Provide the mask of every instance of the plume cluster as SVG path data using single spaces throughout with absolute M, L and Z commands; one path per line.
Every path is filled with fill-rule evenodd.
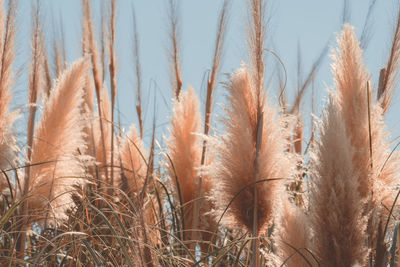
M 360 172 L 358 189 L 361 197 L 369 199 L 364 211 L 365 215 L 371 212 L 368 229 L 368 233 L 372 241 L 370 246 L 374 246 L 378 226 L 381 219 L 377 217 L 387 214 L 386 210 L 392 205 L 395 194 L 395 187 L 398 180 L 397 173 L 399 169 L 398 158 L 398 152 L 391 153 L 390 145 L 387 141 L 389 135 L 385 128 L 382 117 L 385 112 L 378 103 L 371 103 L 370 98 L 370 93 L 368 87 L 369 75 L 362 60 L 362 52 L 352 27 L 345 24 L 342 33 L 338 40 L 339 48 L 332 56 L 333 60 L 332 69 L 341 105 L 341 116 L 345 123 L 346 132 L 350 139 L 351 145 L 355 150 L 352 155 L 352 161 L 356 169 Z
M 388 135 L 382 119 L 384 113 L 379 102 L 371 104 L 369 86 L 369 75 L 362 60 L 362 52 L 352 27 L 344 24 L 343 30 L 338 39 L 339 48 L 332 55 L 333 60 L 332 69 L 337 91 L 330 94 L 330 100 L 320 127 L 321 135 L 311 161 L 311 178 L 312 182 L 310 207 L 311 221 L 314 237 L 315 252 L 324 264 L 332 264 L 332 266 L 345 266 L 358 263 L 362 265 L 366 263 L 368 258 L 374 259 L 379 256 L 373 250 L 377 245 L 380 227 L 389 215 L 387 206 L 391 207 L 395 193 L 395 187 L 398 180 L 398 158 L 397 153 L 391 153 L 390 146 L 387 141 Z
M 275 214 L 280 206 L 280 196 L 283 184 L 279 179 L 284 179 L 290 177 L 293 171 L 293 166 L 290 155 L 285 153 L 286 145 L 284 122 L 278 115 L 274 108 L 263 104 L 262 140 L 260 144 L 259 157 L 256 158 L 256 138 L 257 134 L 256 119 L 257 106 L 256 102 L 257 96 L 257 90 L 253 87 L 250 72 L 244 66 L 232 75 L 227 85 L 228 93 L 228 104 L 226 108 L 227 118 L 223 121 L 226 128 L 226 134 L 214 139 L 212 144 L 214 161 L 209 170 L 209 174 L 213 179 L 214 189 L 213 193 L 219 217 L 233 200 L 223 219 L 226 224 L 232 226 L 242 227 L 250 231 L 253 227 L 253 212 L 254 208 L 253 199 L 254 177 L 258 178 L 256 188 L 259 197 L 257 202 L 258 210 L 258 231 L 264 231 L 272 222 Z M 256 169 L 256 160 L 259 167 Z

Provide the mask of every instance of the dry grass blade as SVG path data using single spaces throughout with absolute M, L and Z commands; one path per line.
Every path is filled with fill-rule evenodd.
M 278 61 L 278 62 L 284 73 L 284 79 L 282 76 L 282 72 L 280 69 L 278 72 L 279 92 L 279 104 L 281 108 L 283 113 L 286 113 L 287 107 L 286 91 L 287 81 L 287 71 L 285 65 L 282 60 L 276 53 L 269 49 L 264 49 L 264 51 L 266 51 L 272 54 Z
M 107 162 L 106 149 L 107 151 L 106 144 L 105 135 L 103 127 L 103 123 L 101 119 L 103 113 L 102 110 L 102 104 L 101 91 L 103 87 L 102 82 L 101 72 L 98 66 L 98 53 L 96 44 L 95 40 L 93 23 L 91 15 L 91 10 L 90 5 L 88 0 L 82 0 L 83 10 L 83 46 L 90 54 L 92 66 L 92 70 L 94 81 L 96 94 L 97 104 L 99 119 L 99 123 L 101 138 L 101 150 L 103 153 L 102 157 L 104 160 L 103 164 L 107 166 Z M 106 167 L 105 172 L 107 179 L 108 177 L 108 171 Z
M 114 116 L 115 102 L 117 94 L 117 86 L 116 75 L 117 71 L 115 51 L 114 49 L 115 43 L 115 28 L 116 6 L 116 0 L 113 0 L 110 2 L 111 6 L 110 29 L 109 51 L 110 59 L 109 68 L 111 84 L 111 164 L 112 168 L 111 171 L 110 184 L 113 185 L 114 183 L 114 133 L 115 129 L 114 124 Z
M 249 4 L 250 21 L 249 24 L 249 46 L 251 62 L 251 70 L 253 73 L 253 80 L 254 86 L 258 91 L 256 104 L 260 110 L 263 102 L 262 96 L 262 92 L 264 87 L 264 64 L 263 55 L 265 35 L 266 27 L 265 22 L 265 18 L 266 0 L 252 0 L 248 2 Z
M 33 10 L 32 24 L 33 30 L 32 28 L 31 44 L 32 48 L 31 55 L 31 63 L 29 77 L 28 99 L 29 109 L 29 113 L 27 129 L 27 154 L 26 152 L 27 167 L 25 170 L 25 175 L 23 183 L 22 195 L 27 197 L 29 190 L 29 186 L 32 182 L 31 175 L 31 167 L 29 166 L 32 162 L 33 145 L 34 137 L 35 121 L 39 91 L 42 84 L 42 78 L 41 76 L 42 72 L 40 69 L 42 65 L 41 62 L 42 59 L 41 54 L 44 50 L 40 48 L 41 42 L 41 32 L 39 6 L 39 1 Z M 24 217 L 21 231 L 22 235 L 18 241 L 17 250 L 25 250 L 25 229 L 26 231 L 28 217 Z M 29 202 L 23 202 L 21 209 L 24 216 L 28 215 L 29 207 L 28 209 Z
M 101 174 L 99 178 L 104 182 L 105 181 L 110 189 L 112 186 L 109 179 L 110 168 L 111 167 L 107 164 L 111 162 L 111 133 L 113 125 L 111 123 L 111 102 L 109 96 L 108 90 L 105 85 L 100 92 L 100 98 L 101 100 L 99 108 L 101 112 L 98 119 L 94 121 L 93 130 L 95 145 L 96 153 L 95 157 L 97 162 L 100 164 Z
M 205 135 L 208 135 L 210 127 L 211 115 L 212 111 L 213 93 L 217 79 L 218 75 L 223 54 L 224 44 L 226 33 L 227 22 L 229 5 L 230 2 L 227 0 L 225 0 L 223 4 L 219 19 L 218 27 L 215 46 L 213 61 L 210 77 L 207 82 L 207 92 L 206 105 L 205 118 L 204 131 Z M 204 163 L 204 159 L 202 159 L 202 163 Z
M 15 30 L 16 2 L 11 0 L 8 7 L 7 16 L 4 18 L 2 6 L 3 2 L 0 1 L 0 61 L 0 128 L 0 168 L 4 169 L 8 166 L 15 160 L 15 156 L 12 155 L 15 141 L 11 133 L 11 127 L 16 115 L 9 112 L 9 108 L 12 98 L 11 88 L 14 82 L 12 67 L 15 57 L 15 51 L 14 49 L 16 28 Z M 4 29 L 4 21 L 5 23 L 5 32 Z
M 343 25 L 350 22 L 351 16 L 350 1 L 348 0 L 343 0 L 343 4 L 342 15 L 341 21 L 342 25 Z
M 366 50 L 369 44 L 371 37 L 372 19 L 372 15 L 374 10 L 376 6 L 377 0 L 371 0 L 369 5 L 367 14 L 365 20 L 361 35 L 360 39 L 360 43 L 361 49 Z
M 226 32 L 228 11 L 229 5 L 229 1 L 225 0 L 220 14 L 217 33 L 215 48 L 214 53 L 213 63 L 210 77 L 207 82 L 207 92 L 205 113 L 204 132 L 205 136 L 209 134 L 211 120 L 213 100 L 213 93 L 217 79 L 218 74 L 223 54 L 223 48 Z M 206 141 L 204 141 L 202 154 L 201 161 L 202 166 L 205 161 L 206 145 Z
M 324 47 L 316 60 L 313 64 L 304 82 L 305 83 L 300 83 L 301 79 L 299 79 L 299 86 L 296 95 L 294 103 L 292 107 L 289 112 L 291 114 L 295 114 L 299 112 L 301 101 L 303 97 L 306 90 L 310 85 L 315 78 L 316 74 L 318 71 L 320 67 L 322 62 L 328 51 L 328 42 Z
M 142 110 L 141 89 L 142 85 L 141 68 L 139 55 L 139 41 L 138 34 L 136 17 L 134 8 L 132 6 L 133 25 L 134 25 L 133 29 L 134 33 L 134 65 L 136 77 L 136 109 L 139 122 L 140 137 L 143 138 L 143 125 Z
M 368 115 L 368 129 L 369 145 L 370 161 L 371 169 L 373 169 L 373 152 L 372 139 L 371 120 L 371 111 L 370 92 L 370 84 L 368 81 L 367 86 L 367 92 L 366 90 L 367 97 Z
M 168 12 L 170 28 L 169 32 L 169 36 L 171 43 L 171 47 L 169 53 L 169 57 L 171 69 L 171 86 L 174 91 L 175 99 L 179 99 L 179 96 L 182 89 L 181 63 L 180 58 L 179 35 L 179 20 L 178 5 L 176 0 L 169 0 L 169 7 Z
M 27 148 L 27 158 L 28 162 L 31 162 L 32 148 L 34 137 L 34 129 L 38 98 L 39 94 L 40 87 L 42 86 L 41 67 L 42 66 L 41 61 L 42 59 L 41 54 L 44 50 L 40 47 L 41 43 L 40 39 L 41 35 L 40 14 L 39 7 L 38 5 L 34 11 L 34 15 L 32 25 L 33 25 L 32 40 L 32 63 L 30 73 L 28 99 L 29 97 L 29 112 L 28 125 Z M 30 169 L 31 168 L 27 167 L 25 173 L 25 180 L 23 195 L 27 194 L 30 181 Z
M 91 15 L 91 8 L 88 0 L 82 0 L 83 10 L 83 25 L 84 29 L 83 33 L 88 35 L 83 36 L 83 40 L 89 44 L 84 44 L 85 50 L 88 46 L 88 51 L 91 55 L 92 67 L 97 97 L 99 98 L 100 91 L 102 87 L 102 80 L 101 73 L 98 66 L 99 59 L 98 58 L 98 53 L 94 33 L 93 25 L 93 21 Z
M 41 67 L 41 71 L 43 72 L 42 76 L 44 77 L 43 81 L 43 85 L 45 92 L 46 97 L 49 97 L 51 88 L 52 88 L 52 81 L 50 69 L 50 65 L 46 49 L 45 42 L 45 38 L 42 31 L 41 31 L 39 36 L 40 42 L 40 48 L 42 49 L 41 54 L 43 58 L 41 63 L 44 65 Z
M 394 90 L 396 86 L 399 72 L 400 50 L 400 5 L 399 3 L 397 19 L 397 23 L 394 31 L 391 49 L 387 65 L 384 71 L 379 74 L 383 74 L 382 82 L 379 83 L 378 93 L 377 97 L 381 104 L 383 111 L 384 115 L 390 107 L 393 96 Z
M 62 16 L 60 13 L 59 20 L 59 24 L 56 24 L 54 21 L 53 24 L 58 26 L 54 26 L 54 33 L 53 33 L 55 36 L 53 42 L 54 72 L 57 78 L 66 67 L 66 55 L 65 34 L 63 25 L 62 20 Z M 87 52 L 87 46 L 88 42 L 83 40 L 82 44 L 83 48 L 83 54 L 84 56 Z M 87 27 L 84 27 L 83 31 L 87 30 Z M 87 36 L 87 34 L 83 32 L 83 36 Z
M 294 142 L 294 152 L 300 155 L 304 154 L 303 153 L 303 133 L 304 127 L 301 116 L 299 114 L 297 117 L 297 121 L 295 129 Z
M 148 245 L 150 244 L 148 231 L 146 228 L 145 219 L 146 213 L 149 214 L 149 207 L 145 208 L 145 200 L 147 193 L 148 188 L 150 184 L 154 180 L 153 175 L 154 175 L 155 145 L 155 139 L 156 121 L 154 116 L 153 121 L 153 125 L 152 138 L 149 156 L 146 172 L 146 175 L 141 190 L 138 195 L 137 199 L 140 207 L 139 214 L 139 222 L 141 226 L 140 233 L 141 231 L 141 238 L 143 238 L 144 245 L 142 247 L 143 252 L 144 256 L 144 264 L 150 267 L 154 266 L 152 252 Z
M 101 7 L 101 55 L 101 75 L 103 84 L 105 82 L 106 70 L 105 61 L 106 63 L 106 46 L 108 42 L 107 37 L 108 33 L 107 24 L 106 5 L 107 4 L 105 1 Z
M 301 87 L 302 83 L 302 71 L 303 73 L 302 66 L 302 61 L 301 48 L 300 41 L 298 41 L 297 48 L 297 89 L 298 91 Z
M 258 235 L 259 237 L 258 214 L 258 196 L 257 183 L 254 187 L 253 210 L 253 237 L 256 239 L 252 241 L 253 264 L 258 267 L 260 263 L 259 255 L 260 245 Z M 257 131 L 255 147 L 256 147 L 256 154 L 254 167 L 254 171 L 255 175 L 254 182 L 258 182 L 257 176 L 259 176 L 260 170 L 260 157 L 263 135 L 263 125 L 264 121 L 263 117 L 265 112 L 261 112 L 257 126 Z

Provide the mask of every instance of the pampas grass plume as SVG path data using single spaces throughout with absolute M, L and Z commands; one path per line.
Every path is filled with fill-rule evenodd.
M 398 153 L 394 152 L 390 157 L 390 145 L 387 141 L 389 135 L 385 128 L 383 121 L 383 116 L 385 111 L 380 102 L 369 104 L 368 95 L 367 84 L 369 80 L 369 75 L 362 60 L 362 52 L 353 29 L 350 25 L 345 25 L 341 34 L 338 40 L 339 48 L 333 55 L 333 61 L 332 69 L 335 80 L 335 84 L 338 90 L 338 96 L 341 108 L 341 116 L 345 123 L 345 129 L 350 141 L 350 145 L 349 149 L 353 149 L 352 160 L 354 167 L 359 173 L 358 177 L 359 181 L 359 192 L 363 198 L 367 198 L 368 202 L 366 204 L 364 213 L 369 214 L 370 218 L 368 224 L 369 246 L 374 248 L 380 219 L 386 221 L 387 210 L 382 206 L 391 207 L 395 196 L 395 186 L 398 180 L 398 172 L 399 168 L 398 157 Z M 372 110 L 371 115 L 369 115 L 369 110 Z
M 341 34 L 338 38 L 339 47 L 332 56 L 333 61 L 332 68 L 332 72 L 334 76 L 335 84 L 341 99 L 342 113 L 342 118 L 345 122 L 345 130 L 350 139 L 351 145 L 356 149 L 352 160 L 356 168 L 361 172 L 359 184 L 359 191 L 362 197 L 366 197 L 371 192 L 372 186 L 368 179 L 368 175 L 370 166 L 369 153 L 368 107 L 366 88 L 370 77 L 362 60 L 362 52 L 353 29 L 354 28 L 347 24 L 343 26 L 343 30 Z
M 207 233 L 214 230 L 215 225 L 212 221 L 211 217 L 204 213 L 211 210 L 211 203 L 205 197 L 211 189 L 210 180 L 208 176 L 203 176 L 202 187 L 202 195 L 197 197 L 199 181 L 199 169 L 201 165 L 202 139 L 198 134 L 201 133 L 201 118 L 199 110 L 199 102 L 193 88 L 189 87 L 188 92 L 183 92 L 175 102 L 173 115 L 171 119 L 170 138 L 167 145 L 171 161 L 168 167 L 170 176 L 174 181 L 176 192 L 180 189 L 184 214 L 184 227 L 186 231 L 185 236 L 186 240 L 192 240 L 197 236 L 203 240 L 209 240 L 210 237 Z M 199 215 L 200 221 L 197 229 L 191 231 L 193 223 L 193 209 L 195 200 L 199 202 Z M 202 231 L 200 233 L 193 231 Z M 179 202 L 178 194 L 177 198 Z
M 3 1 L 0 1 L 0 53 L 1 57 L 0 74 L 0 168 L 3 169 L 5 168 L 15 161 L 16 157 L 15 153 L 16 147 L 15 148 L 16 141 L 14 135 L 12 134 L 11 127 L 16 118 L 17 114 L 9 111 L 9 107 L 12 99 L 11 89 L 14 81 L 12 69 L 12 64 L 15 58 L 15 52 L 14 48 L 15 42 L 15 5 L 11 3 L 6 17 L 4 17 L 3 10 Z M 4 21 L 6 21 L 6 27 L 4 32 Z M 2 181 L 3 177 L 1 177 Z
M 303 257 L 305 257 L 309 262 L 313 263 L 312 257 L 306 249 L 310 249 L 310 240 L 311 232 L 308 223 L 308 218 L 302 210 L 287 200 L 285 200 L 283 206 L 283 211 L 280 217 L 277 227 L 276 242 L 278 255 L 280 259 L 280 264 L 287 259 L 285 266 L 292 267 L 310 266 Z
M 131 126 L 131 127 L 125 138 L 121 141 L 121 155 L 122 171 L 127 180 L 128 191 L 128 195 L 134 194 L 138 194 L 142 188 L 145 180 L 147 169 L 146 163 L 144 159 L 147 158 L 147 153 L 144 149 L 143 141 L 138 134 L 135 126 Z
M 351 145 L 350 137 L 347 133 L 345 122 L 342 118 L 342 109 L 340 105 L 338 95 L 332 94 L 321 126 L 321 136 L 315 147 L 315 152 L 312 156 L 311 163 L 311 179 L 312 185 L 310 195 L 310 224 L 314 233 L 312 250 L 319 257 L 321 266 L 351 266 L 357 263 L 362 265 L 366 263 L 368 249 L 365 247 L 367 218 L 363 214 L 365 202 L 358 191 L 361 172 L 353 163 L 352 158 L 356 150 Z
M 30 211 L 46 208 L 49 202 L 52 207 L 56 208 L 54 216 L 57 218 L 64 217 L 64 212 L 71 204 L 70 194 L 73 189 L 73 185 L 83 181 L 84 173 L 84 169 L 77 156 L 78 150 L 85 147 L 83 132 L 84 123 L 80 116 L 80 109 L 83 98 L 83 89 L 89 66 L 87 58 L 82 58 L 74 63 L 68 70 L 66 70 L 56 82 L 49 98 L 44 104 L 44 108 L 41 119 L 36 129 L 32 153 L 32 163 L 42 163 L 41 165 L 31 166 L 29 192 L 33 196 L 28 203 Z
M 257 175 L 257 180 L 275 178 L 287 178 L 293 174 L 293 163 L 290 156 L 285 153 L 287 145 L 287 133 L 283 126 L 283 120 L 279 118 L 275 108 L 262 104 L 264 114 L 263 118 L 262 141 L 259 154 L 258 163 L 259 169 L 255 171 L 257 129 L 256 125 L 258 90 L 252 86 L 252 77 L 245 65 L 232 75 L 227 86 L 229 92 L 228 97 L 228 104 L 226 108 L 227 118 L 223 121 L 226 128 L 226 134 L 213 139 L 211 147 L 215 161 L 209 168 L 210 175 L 213 179 L 214 186 L 213 197 L 216 202 L 217 212 L 220 216 L 231 200 L 244 188 L 254 182 L 255 175 Z M 258 232 L 266 230 L 267 226 L 272 222 L 280 202 L 280 195 L 283 185 L 280 180 L 266 181 L 257 184 L 258 200 Z M 223 223 L 231 227 L 241 227 L 249 231 L 253 229 L 254 196 L 252 187 L 247 187 L 232 203 L 223 219 Z

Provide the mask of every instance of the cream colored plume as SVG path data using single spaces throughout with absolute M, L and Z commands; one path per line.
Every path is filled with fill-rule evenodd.
M 17 116 L 16 112 L 10 112 L 9 108 L 12 98 L 12 94 L 11 90 L 14 83 L 14 75 L 12 69 L 12 65 L 15 58 L 15 9 L 15 5 L 11 3 L 7 13 L 7 17 L 4 16 L 3 7 L 3 1 L 0 1 L 0 169 L 3 170 L 13 165 L 17 159 L 16 154 L 16 140 L 11 128 Z M 0 185 L 3 185 L 8 188 L 5 178 L 2 173 L 0 176 Z M 8 23 L 5 28 L 5 23 L 6 18 Z
M 147 170 L 147 165 L 145 160 L 148 158 L 147 153 L 144 148 L 143 142 L 137 132 L 136 128 L 133 124 L 126 136 L 121 143 L 121 154 L 122 172 L 126 180 L 127 185 L 123 185 L 124 182 L 121 177 L 119 177 L 120 181 L 118 182 L 121 188 L 126 188 L 128 191 L 128 195 L 133 196 L 138 194 L 142 190 L 146 176 Z
M 391 153 L 390 145 L 388 142 L 389 134 L 385 128 L 383 120 L 383 111 L 379 103 L 371 103 L 371 92 L 368 91 L 368 83 L 370 78 L 362 59 L 362 52 L 353 29 L 350 25 L 345 25 L 341 34 L 338 39 L 339 47 L 332 56 L 333 60 L 332 69 L 335 81 L 335 85 L 338 91 L 338 96 L 341 107 L 341 116 L 344 121 L 346 133 L 350 141 L 351 146 L 354 151 L 352 157 L 352 161 L 355 169 L 359 170 L 359 185 L 358 190 L 362 197 L 368 200 L 364 212 L 370 216 L 368 224 L 369 246 L 375 247 L 375 240 L 380 219 L 381 220 L 386 220 L 388 214 L 387 209 L 391 207 L 396 193 L 396 187 L 399 183 L 399 157 L 397 152 Z
M 309 263 L 315 263 L 310 253 L 309 252 L 311 248 L 310 242 L 311 234 L 307 215 L 297 206 L 286 200 L 283 205 L 283 211 L 279 219 L 277 226 L 277 232 L 275 232 L 275 238 L 277 249 L 278 259 L 278 264 L 285 262 L 284 266 L 293 267 L 301 267 L 309 266 Z
M 30 178 L 29 193 L 32 197 L 28 200 L 29 214 L 35 214 L 49 208 L 51 217 L 60 218 L 65 216 L 64 211 L 71 206 L 72 202 L 71 198 L 71 194 L 74 190 L 74 185 L 84 183 L 85 171 L 84 167 L 78 156 L 80 151 L 85 151 L 85 145 L 83 132 L 84 122 L 80 115 L 80 110 L 83 99 L 83 88 L 85 85 L 86 76 L 89 70 L 89 63 L 87 58 L 82 58 L 74 63 L 68 70 L 66 70 L 56 82 L 47 101 L 44 103 L 44 107 L 41 119 L 36 128 L 33 143 Z
M 201 132 L 201 118 L 199 110 L 199 102 L 193 88 L 189 87 L 189 90 L 180 94 L 178 100 L 175 100 L 173 114 L 171 120 L 170 137 L 167 144 L 171 162 L 168 162 L 168 171 L 174 183 L 177 201 L 179 204 L 179 198 L 178 189 L 181 193 L 184 216 L 185 240 L 192 240 L 197 237 L 202 241 L 209 241 L 211 238 L 211 234 L 215 229 L 215 224 L 211 216 L 206 213 L 212 210 L 211 202 L 206 198 L 209 194 L 211 188 L 210 179 L 207 175 L 203 175 L 202 188 L 202 194 L 197 198 L 199 179 L 199 169 L 201 166 L 202 139 L 199 135 Z M 200 221 L 198 225 L 199 229 L 191 230 L 193 226 L 193 211 L 195 201 L 199 201 L 199 215 Z
M 341 34 L 338 38 L 338 43 L 339 47 L 332 55 L 333 62 L 332 67 L 332 72 L 334 76 L 335 86 L 337 88 L 342 108 L 342 118 L 345 123 L 345 129 L 351 144 L 355 148 L 355 152 L 352 158 L 356 168 L 361 172 L 359 178 L 359 191 L 362 197 L 368 196 L 372 189 L 372 185 L 368 179 L 370 170 L 369 149 L 368 111 L 367 90 L 367 84 L 370 78 L 362 59 L 362 51 L 360 47 L 356 36 L 351 26 L 347 24 L 343 26 L 343 30 Z
M 252 86 L 252 76 L 245 65 L 232 75 L 227 86 L 228 92 L 228 105 L 226 109 L 227 116 L 221 121 L 225 124 L 226 134 L 213 139 L 211 146 L 215 162 L 209 167 L 209 175 L 213 178 L 214 188 L 213 195 L 216 205 L 218 218 L 232 199 L 236 197 L 224 216 L 223 221 L 227 226 L 232 227 L 236 226 L 251 231 L 253 226 L 254 196 L 254 189 L 251 185 L 255 180 L 272 179 L 287 179 L 293 177 L 295 164 L 291 155 L 285 152 L 288 146 L 288 131 L 284 126 L 284 120 L 278 116 L 278 112 L 262 100 L 261 105 L 263 116 L 262 141 L 259 145 L 258 170 L 256 170 L 257 106 L 257 100 L 260 94 L 260 99 L 265 99 L 265 96 Z M 267 226 L 273 221 L 275 214 L 280 211 L 281 195 L 284 189 L 282 180 L 258 181 L 257 188 L 258 198 L 257 202 L 258 214 L 258 232 L 266 230 Z
M 316 141 L 315 151 L 311 158 L 310 225 L 314 234 L 312 241 L 312 250 L 318 258 L 321 266 L 351 266 L 356 263 L 365 264 L 368 256 L 368 250 L 366 246 L 367 234 L 366 235 L 367 217 L 364 213 L 365 200 L 358 191 L 360 178 L 362 173 L 352 160 L 357 150 L 351 144 L 351 139 L 346 130 L 346 123 L 342 116 L 343 111 L 339 102 L 341 94 L 332 94 L 329 104 L 324 114 L 323 122 L 320 128 L 320 139 Z

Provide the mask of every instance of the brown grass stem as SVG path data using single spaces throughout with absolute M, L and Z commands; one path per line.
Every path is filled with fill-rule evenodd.
M 143 124 L 142 109 L 141 90 L 142 84 L 141 67 L 139 55 L 139 42 L 137 26 L 137 22 L 134 7 L 132 6 L 133 25 L 134 41 L 134 66 L 136 77 L 136 110 L 139 122 L 140 137 L 143 138 Z
M 370 91 L 370 84 L 368 80 L 366 90 L 367 88 L 367 99 L 368 105 L 367 103 L 368 109 L 368 127 L 369 139 L 369 143 L 370 161 L 371 169 L 373 169 L 373 153 L 372 138 L 371 121 L 371 116 Z
M 114 115 L 115 103 L 117 92 L 117 88 L 116 73 L 117 71 L 115 51 L 114 49 L 115 43 L 115 28 L 116 6 L 116 0 L 113 0 L 110 2 L 111 6 L 110 29 L 109 51 L 110 59 L 109 68 L 111 84 L 111 165 L 114 165 L 114 134 L 115 129 L 114 124 Z M 111 171 L 110 184 L 114 186 L 114 170 L 112 167 Z
M 253 218 L 253 236 L 255 239 L 252 243 L 252 250 L 254 259 L 253 263 L 256 267 L 260 265 L 260 261 L 259 257 L 260 253 L 260 245 L 258 233 L 258 197 L 257 184 L 254 184 L 254 196 L 253 205 L 254 209 Z M 259 160 L 262 143 L 263 129 L 263 111 L 261 113 L 257 127 L 256 150 L 256 154 L 254 167 L 255 169 L 254 182 L 257 183 L 259 174 L 260 173 L 259 168 L 260 168 L 259 164 Z
M 174 94 L 176 99 L 178 99 L 182 89 L 181 63 L 180 58 L 179 34 L 179 20 L 178 5 L 175 0 L 169 0 L 169 21 L 170 27 L 169 32 L 169 36 L 171 43 L 171 47 L 169 53 L 169 57 L 171 68 L 171 83 Z
M 395 87 L 396 86 L 399 72 L 400 56 L 400 3 L 398 9 L 397 20 L 393 36 L 391 48 L 389 57 L 388 62 L 385 68 L 383 79 L 378 89 L 378 99 L 380 100 L 384 115 L 387 112 L 391 104 Z
M 42 57 L 41 56 L 42 50 L 40 46 L 41 44 L 41 34 L 40 15 L 39 2 L 37 2 L 37 6 L 34 7 L 32 21 L 32 41 L 31 61 L 32 63 L 29 76 L 29 86 L 28 93 L 29 113 L 27 129 L 27 157 L 26 159 L 29 165 L 31 163 L 33 142 L 34 138 L 35 121 L 39 91 L 42 84 L 41 73 L 41 69 L 40 71 Z M 24 202 L 21 207 L 23 216 L 26 216 L 21 230 L 22 234 L 18 244 L 18 250 L 24 250 L 25 242 L 25 232 L 27 228 L 28 203 Z M 28 166 L 25 170 L 25 175 L 23 192 L 23 196 L 27 196 L 31 180 L 30 167 Z
M 223 54 L 223 50 L 227 24 L 228 8 L 229 1 L 225 0 L 223 4 L 222 9 L 219 16 L 217 33 L 212 67 L 210 77 L 207 82 L 207 94 L 206 99 L 204 129 L 204 134 L 207 136 L 209 133 L 212 114 L 213 97 L 213 93 L 218 75 Z M 199 201 L 195 201 L 194 208 L 193 229 L 197 230 L 199 221 L 199 215 L 200 205 Z M 207 144 L 207 140 L 203 140 L 203 142 L 200 167 L 205 164 Z M 202 188 L 203 178 L 200 172 L 197 192 L 196 199 L 199 199 L 202 194 Z
M 92 70 L 94 81 L 96 94 L 97 104 L 99 119 L 99 124 L 101 137 L 102 151 L 104 161 L 103 164 L 107 166 L 106 147 L 105 142 L 104 129 L 102 119 L 103 114 L 101 100 L 102 80 L 101 73 L 98 66 L 98 54 L 95 40 L 93 23 L 91 15 L 91 8 L 88 0 L 82 0 L 83 10 L 83 33 L 88 35 L 87 36 L 83 36 L 83 40 L 88 42 L 88 51 L 90 54 L 92 65 Z M 105 170 L 106 177 L 108 180 L 108 170 L 106 167 Z

